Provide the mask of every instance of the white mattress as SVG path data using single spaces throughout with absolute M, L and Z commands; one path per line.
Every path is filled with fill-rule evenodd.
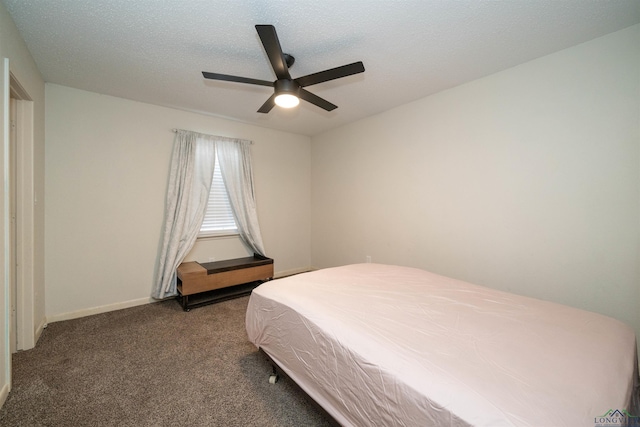
M 552 303 L 502 292 L 433 274 L 419 269 L 375 264 L 359 264 L 315 271 L 265 283 L 254 290 L 250 298 L 246 319 L 246 327 L 250 341 L 263 350 L 295 381 L 343 426 L 424 426 L 428 425 L 477 426 L 594 426 L 594 419 L 612 409 L 631 409 L 632 394 L 637 392 L 636 338 L 632 328 L 612 318 Z

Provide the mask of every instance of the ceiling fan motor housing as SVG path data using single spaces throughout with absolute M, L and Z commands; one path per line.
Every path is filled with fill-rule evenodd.
M 300 89 L 300 85 L 292 80 L 282 79 L 278 79 L 280 80 L 275 81 L 274 86 L 275 90 L 275 94 L 290 94 L 299 97 Z

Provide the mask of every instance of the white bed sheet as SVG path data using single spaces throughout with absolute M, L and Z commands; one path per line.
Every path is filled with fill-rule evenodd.
M 632 394 L 637 393 L 637 362 L 635 333 L 629 326 L 609 317 L 553 303 L 506 293 L 433 274 L 419 269 L 376 264 L 356 264 L 302 274 L 265 283 L 253 290 L 245 319 L 249 340 L 263 350 L 320 405 L 344 426 L 424 426 L 428 425 L 477 426 L 594 426 L 594 419 L 611 409 L 631 409 Z

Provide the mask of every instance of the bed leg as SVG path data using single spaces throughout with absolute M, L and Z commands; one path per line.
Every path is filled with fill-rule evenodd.
M 272 365 L 272 373 L 269 378 L 269 382 L 270 384 L 274 384 L 278 381 L 279 377 L 278 372 L 277 374 L 277 369 L 275 365 Z

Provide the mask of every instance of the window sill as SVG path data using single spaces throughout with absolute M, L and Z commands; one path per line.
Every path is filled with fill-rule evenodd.
M 237 231 L 233 232 L 229 231 L 231 232 L 222 232 L 218 234 L 212 234 L 200 236 L 198 236 L 196 240 L 199 241 L 216 240 L 221 239 L 236 238 L 240 236 L 238 232 Z

